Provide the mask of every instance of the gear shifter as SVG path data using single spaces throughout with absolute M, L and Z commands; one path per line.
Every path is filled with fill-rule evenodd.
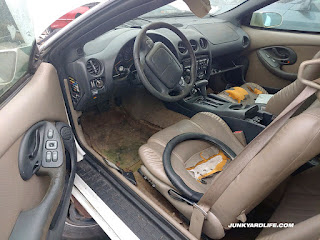
M 201 81 L 196 81 L 195 83 L 195 87 L 200 94 L 205 98 L 207 97 L 207 94 L 206 87 L 208 84 L 208 80 L 199 80 Z

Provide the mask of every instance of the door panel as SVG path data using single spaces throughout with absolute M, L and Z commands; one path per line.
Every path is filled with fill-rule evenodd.
M 18 157 L 21 141 L 24 134 L 31 126 L 40 121 L 45 120 L 53 122 L 58 121 L 67 122 L 66 112 L 57 74 L 55 68 L 50 64 L 46 63 L 42 63 L 33 77 L 0 111 L 0 172 L 0 201 L 2 214 L 0 216 L 0 234 L 5 240 L 9 237 L 18 217 L 21 212 L 38 206 L 47 192 L 50 179 L 46 176 L 41 177 L 34 175 L 27 181 L 22 180 L 19 172 L 18 163 Z
M 24 211 L 36 207 L 41 201 L 45 195 L 49 184 L 49 177 L 40 177 L 34 176 L 28 181 L 24 181 L 20 176 L 18 165 L 18 154 L 21 140 L 21 136 L 5 153 L 0 159 L 1 172 L 0 175 L 0 199 L 1 207 L 0 205 L 1 213 L 0 218 L 1 234 L 1 238 L 8 239 L 19 215 L 21 211 Z
M 295 64 L 282 66 L 281 69 L 289 73 L 297 73 L 299 66 L 303 61 L 311 59 L 320 49 L 320 36 L 312 34 L 294 33 L 281 31 L 260 30 L 244 26 L 243 25 L 243 30 L 247 32 L 251 40 L 249 50 L 245 53 L 249 60 L 249 68 L 246 77 L 246 82 L 253 82 L 265 87 L 278 88 L 282 88 L 290 84 L 291 82 L 275 75 L 268 70 L 261 62 L 258 57 L 257 52 L 259 49 L 272 46 L 282 46 L 291 48 L 297 55 L 297 60 Z
M 320 51 L 320 46 L 294 46 L 290 45 L 288 47 L 294 50 L 298 56 L 297 61 L 294 65 L 289 65 L 283 66 L 283 70 L 287 72 L 296 73 L 297 73 L 300 65 L 303 61 L 307 60 L 312 59 L 315 54 L 319 51 Z M 320 37 L 319 40 L 320 42 Z

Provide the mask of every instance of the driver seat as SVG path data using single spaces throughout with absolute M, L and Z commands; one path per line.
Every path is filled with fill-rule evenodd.
M 219 239 L 223 237 L 229 224 L 240 221 L 245 222 L 247 214 L 254 208 L 283 181 L 302 165 L 320 153 L 320 109 L 318 104 L 314 104 L 297 116 L 289 120 L 276 134 L 263 149 L 259 152 L 229 186 L 211 208 L 202 230 L 210 238 Z M 213 113 L 202 112 L 195 115 L 190 119 L 185 119 L 153 135 L 146 144 L 140 147 L 139 153 L 144 165 L 141 168 L 141 172 L 172 205 L 187 218 L 191 218 L 193 207 L 169 196 L 168 191 L 175 188 L 168 178 L 163 167 L 162 154 L 168 142 L 177 135 L 190 132 L 206 134 L 218 139 L 227 145 L 238 155 L 245 148 L 245 143 L 239 140 L 222 119 Z M 207 190 L 217 174 L 207 179 L 205 184 L 199 182 L 185 169 L 203 160 L 203 158 L 208 159 L 217 153 L 218 149 L 207 143 L 199 140 L 190 140 L 179 144 L 174 148 L 171 158 L 173 168 L 191 190 L 203 193 Z M 318 208 L 307 213 L 313 216 L 320 213 L 320 209 Z M 218 174 L 222 174 L 229 167 L 227 166 Z

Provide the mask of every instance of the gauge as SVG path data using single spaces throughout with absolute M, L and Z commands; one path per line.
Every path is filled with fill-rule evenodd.
M 124 55 L 123 57 L 124 61 L 129 62 L 133 59 L 133 47 L 131 46 L 127 46 L 129 47 L 126 47 L 124 51 Z

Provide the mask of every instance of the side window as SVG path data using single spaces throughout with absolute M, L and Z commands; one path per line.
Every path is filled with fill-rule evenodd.
M 5 1 L 0 1 L 0 97 L 9 89 L 27 72 L 30 52 L 32 47 L 32 33 L 26 30 L 27 27 L 19 29 L 15 20 L 9 9 L 10 8 Z
M 252 26 L 277 29 L 294 31 L 313 32 L 320 32 L 320 0 L 280 0 L 253 13 L 250 24 Z

